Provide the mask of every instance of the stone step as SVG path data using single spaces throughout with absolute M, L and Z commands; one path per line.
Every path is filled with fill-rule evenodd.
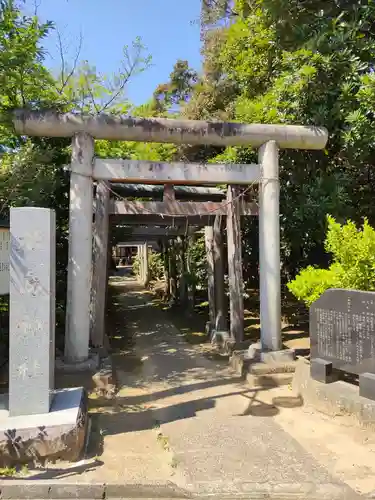
M 291 384 L 293 380 L 294 373 L 297 365 L 297 361 L 292 361 L 279 363 L 273 362 L 264 363 L 266 362 L 253 362 L 249 364 L 247 368 L 246 379 L 247 383 L 252 387 L 276 387 Z
M 294 373 L 297 365 L 297 360 L 287 362 L 279 363 L 252 362 L 248 364 L 247 371 L 251 374 L 260 376 L 261 375 L 270 375 L 277 374 Z
M 249 358 L 246 351 L 234 351 L 229 361 L 230 367 L 240 376 L 246 378 L 248 374 L 255 376 L 264 376 L 280 374 L 293 374 L 296 368 L 297 360 L 287 360 L 288 356 L 282 361 L 277 361 L 273 360 L 272 356 L 267 357 L 265 361 L 259 361 L 259 356 L 258 359 Z
M 265 387 L 269 388 L 287 385 L 291 384 L 293 381 L 294 372 L 288 372 L 286 373 L 270 373 L 266 374 L 258 375 L 251 373 L 247 373 L 246 377 L 246 381 L 250 386 L 252 388 L 261 387 Z

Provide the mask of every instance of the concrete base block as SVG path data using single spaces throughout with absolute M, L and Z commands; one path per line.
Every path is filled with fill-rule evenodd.
M 230 367 L 240 376 L 244 377 L 252 387 L 266 386 L 268 387 L 272 386 L 287 385 L 293 381 L 293 375 L 296 368 L 296 360 L 281 362 L 277 363 L 273 361 L 268 363 L 260 361 L 256 351 L 253 357 L 249 357 L 249 349 L 242 351 L 234 351 L 230 359 Z
M 99 369 L 99 353 L 95 352 L 90 354 L 88 359 L 79 363 L 68 363 L 62 358 L 57 358 L 55 363 L 55 367 L 57 371 L 68 373 L 73 373 L 77 372 L 90 371 L 94 372 Z
M 270 363 L 270 364 L 259 362 L 254 362 L 250 363 L 246 377 L 248 384 L 252 387 L 276 387 L 291 384 L 293 380 L 294 373 L 296 368 L 296 362 L 293 361 L 288 363 Z
M 278 364 L 291 362 L 295 360 L 295 351 L 292 349 L 286 349 L 278 351 L 264 351 L 260 353 L 260 360 L 264 363 L 269 364 L 276 363 Z
M 53 461 L 60 459 L 74 461 L 79 459 L 84 447 L 88 421 L 87 412 L 87 396 L 84 388 L 75 388 L 54 391 L 50 413 L 10 417 L 8 409 L 8 395 L 0 395 L 0 466 L 5 467 L 23 463 L 36 462 L 43 463 L 46 459 Z
M 293 380 L 293 392 L 303 397 L 304 403 L 327 415 L 334 417 L 344 417 L 348 419 L 352 425 L 369 428 L 375 431 L 375 401 L 361 396 L 357 386 L 340 380 L 327 384 L 322 383 L 311 378 L 310 371 L 310 363 L 304 359 L 300 359 L 297 363 L 296 371 Z

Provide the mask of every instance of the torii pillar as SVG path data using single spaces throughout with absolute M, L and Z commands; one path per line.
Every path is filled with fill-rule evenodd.
M 69 363 L 76 364 L 87 360 L 89 355 L 90 321 L 91 280 L 92 260 L 92 246 L 93 180 L 92 173 L 94 154 L 94 139 L 88 134 L 81 132 L 74 135 L 72 141 L 72 155 L 70 185 L 69 242 L 68 279 L 65 347 L 64 358 Z

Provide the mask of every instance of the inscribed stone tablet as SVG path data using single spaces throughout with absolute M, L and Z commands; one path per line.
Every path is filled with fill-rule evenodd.
M 358 374 L 366 372 L 375 373 L 375 292 L 367 292 L 354 290 L 336 289 L 328 289 L 310 308 L 311 358 L 319 358 L 331 361 L 334 368 L 342 370 L 349 373 Z
M 10 347 L 9 370 L 9 416 L 48 413 L 50 408 L 50 391 L 54 388 L 55 288 L 55 211 L 43 208 L 12 208 L 10 222 L 11 242 L 10 265 Z

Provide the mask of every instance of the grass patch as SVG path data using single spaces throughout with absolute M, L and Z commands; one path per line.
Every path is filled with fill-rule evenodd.
M 16 468 L 12 467 L 7 467 L 3 468 L 0 468 L 0 477 L 13 477 L 17 475 L 17 471 Z

